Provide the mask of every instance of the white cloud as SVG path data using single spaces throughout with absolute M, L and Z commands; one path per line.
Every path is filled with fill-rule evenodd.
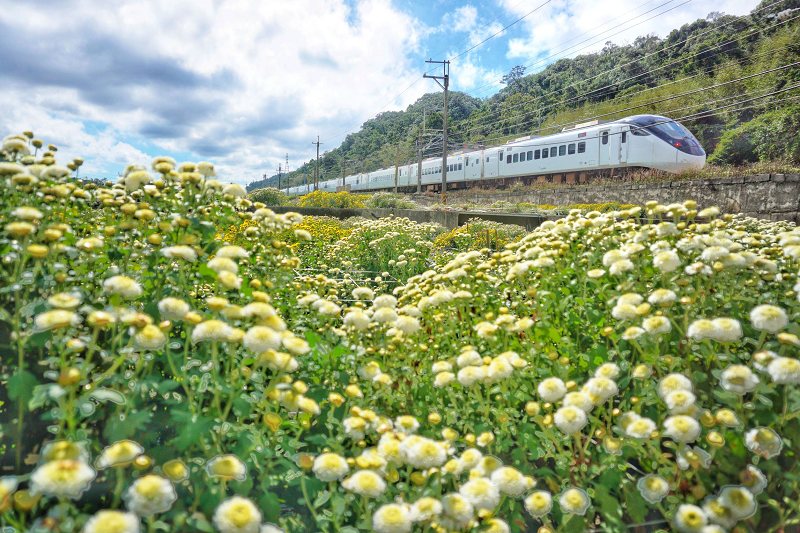
M 6 130 L 33 129 L 44 137 L 69 143 L 69 150 L 97 161 L 95 169 L 113 168 L 121 157 L 139 158 L 143 153 L 130 145 L 137 139 L 148 139 L 169 152 L 192 152 L 215 162 L 222 177 L 242 183 L 274 170 L 287 151 L 294 169 L 312 152 L 310 142 L 318 135 L 331 148 L 393 98 L 404 81 L 408 84 L 417 74 L 418 65 L 410 63 L 410 54 L 418 49 L 420 37 L 416 20 L 393 6 L 391 0 L 359 0 L 352 7 L 343 0 L 274 2 L 255 0 L 169 0 L 133 0 L 100 3 L 87 0 L 66 0 L 46 6 L 0 0 L 0 30 L 12 27 L 20 50 L 39 55 L 25 59 L 30 69 L 23 65 L 0 72 L 0 87 L 6 100 L 25 105 L 3 105 L 0 126 Z M 85 119 L 110 125 L 96 140 L 79 124 Z M 401 108 L 418 98 L 425 89 L 420 84 L 391 104 Z M 6 55 L 5 44 L 0 36 L 0 51 Z

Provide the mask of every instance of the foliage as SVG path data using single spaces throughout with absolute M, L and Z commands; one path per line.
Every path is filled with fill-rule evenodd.
M 526 233 L 475 221 L 473 240 L 453 238 L 466 251 L 454 254 L 433 247 L 441 228 L 397 218 L 342 222 L 256 208 L 240 188 L 213 180 L 211 169 L 157 158 L 152 172 L 132 166 L 116 185 L 81 184 L 49 153 L 29 155 L 33 134 L 5 138 L 0 165 L 0 403 L 3 476 L 0 480 L 0 527 L 17 531 L 134 533 L 140 531 L 262 532 L 573 531 L 656 527 L 684 532 L 729 530 L 794 531 L 800 525 L 798 443 L 800 439 L 800 231 L 795 225 L 729 216 L 691 202 L 601 211 L 575 211 Z M 479 227 L 492 228 L 509 242 L 490 250 Z
M 289 204 L 289 197 L 283 192 L 275 188 L 267 187 L 253 191 L 247 196 L 254 202 L 260 202 L 267 206 L 281 206 Z
M 795 105 L 765 113 L 754 119 L 724 133 L 716 150 L 710 159 L 710 163 L 723 164 L 734 164 L 738 165 L 760 161 L 791 161 L 800 162 L 800 106 Z
M 511 225 L 477 219 L 471 219 L 465 224 L 440 235 L 434 240 L 434 246 L 438 248 L 449 249 L 461 252 L 471 250 L 489 249 L 494 251 L 502 249 L 505 245 L 518 239 L 527 232 L 521 226 Z
M 301 196 L 297 202 L 298 207 L 328 208 L 349 209 L 355 209 L 365 207 L 367 195 L 355 194 L 346 191 L 332 192 L 318 190 Z
M 406 209 L 418 209 L 419 207 L 415 202 L 400 194 L 382 192 L 371 194 L 366 203 L 366 207 L 375 208 Z

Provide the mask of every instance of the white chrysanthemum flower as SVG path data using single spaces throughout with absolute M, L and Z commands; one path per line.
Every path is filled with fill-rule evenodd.
M 323 453 L 315 458 L 312 469 L 317 478 L 324 482 L 334 481 L 343 478 L 349 471 L 349 467 L 346 460 L 338 454 L 332 453 Z
M 235 289 L 239 289 L 242 283 L 242 279 L 233 272 L 225 271 L 221 271 L 217 277 L 217 281 L 225 288 L 230 290 Z
M 432 497 L 423 497 L 412 504 L 412 517 L 415 522 L 424 522 L 434 519 L 442 513 L 443 507 L 440 501 Z
M 11 216 L 12 216 L 18 219 L 27 221 L 31 222 L 35 222 L 42 219 L 44 215 L 41 211 L 32 207 L 22 206 L 18 207 L 11 211 Z
M 77 293 L 62 292 L 53 295 L 47 299 L 48 304 L 55 308 L 71 310 L 76 308 L 81 303 L 82 299 L 81 295 Z
M 46 331 L 60 329 L 72 326 L 76 326 L 80 324 L 80 316 L 72 311 L 64 309 L 55 309 L 38 314 L 34 319 L 34 326 L 36 331 Z
M 454 368 L 451 363 L 447 361 L 438 361 L 433 364 L 431 370 L 434 373 L 446 372 L 450 371 Z
M 451 493 L 446 495 L 442 498 L 443 514 L 442 519 L 443 525 L 451 529 L 462 529 L 467 526 L 473 518 L 474 512 L 474 508 L 468 500 L 460 494 L 456 493 Z
M 727 367 L 720 375 L 720 383 L 723 389 L 741 395 L 748 393 L 754 390 L 760 381 L 758 377 L 754 374 L 750 368 L 744 365 L 736 364 Z
M 625 293 L 617 298 L 616 305 L 628 305 L 637 306 L 642 303 L 644 299 L 640 294 L 636 293 Z
M 702 252 L 700 257 L 704 262 L 711 263 L 721 260 L 725 259 L 730 253 L 729 249 L 722 246 L 709 246 Z
M 468 366 L 478 366 L 482 364 L 482 358 L 478 352 L 474 350 L 470 349 L 462 350 L 462 351 L 456 360 L 456 363 L 459 368 L 462 368 Z
M 395 322 L 398 318 L 396 311 L 392 308 L 386 307 L 382 307 L 375 310 L 372 316 L 372 321 L 379 323 L 390 323 Z
M 678 390 L 683 390 L 692 391 L 693 387 L 691 381 L 684 375 L 677 373 L 673 373 L 666 376 L 659 382 L 658 391 L 659 396 L 663 399 L 671 392 Z
M 555 402 L 563 398 L 567 391 L 566 386 L 562 380 L 556 377 L 551 377 L 543 380 L 537 387 L 537 392 L 542 399 L 547 402 Z
M 639 317 L 638 316 L 637 309 L 635 305 L 626 303 L 617 303 L 611 312 L 613 318 L 620 320 L 631 320 Z
M 30 482 L 31 492 L 35 494 L 42 494 L 62 498 L 78 499 L 89 486 L 95 476 L 95 471 L 82 460 L 66 459 L 60 459 L 47 462 L 38 467 L 31 475 Z
M 362 331 L 367 329 L 371 322 L 370 317 L 364 311 L 358 310 L 352 310 L 345 314 L 343 321 L 345 326 L 349 326 L 357 330 Z
M 584 515 L 588 509 L 591 502 L 586 492 L 582 489 L 574 487 L 570 487 L 563 491 L 559 497 L 559 504 L 562 510 L 565 514 Z
M 604 377 L 593 377 L 588 380 L 583 387 L 583 391 L 589 395 L 595 405 L 599 405 L 605 402 L 617 394 L 619 391 L 617 384 L 612 380 Z
M 602 262 L 605 267 L 609 267 L 616 262 L 623 259 L 627 259 L 628 254 L 620 250 L 610 250 L 603 255 Z
M 474 328 L 479 338 L 490 338 L 496 333 L 499 328 L 498 326 L 489 322 L 484 321 L 475 325 Z
M 150 474 L 137 479 L 129 488 L 125 494 L 126 507 L 132 512 L 140 516 L 148 517 L 158 513 L 167 512 L 178 497 L 171 482 L 167 479 L 157 475 Z
M 138 349 L 145 350 L 159 350 L 166 342 L 166 336 L 156 325 L 149 324 L 140 329 L 133 337 L 134 344 Z
M 251 500 L 238 496 L 234 496 L 223 501 L 217 508 L 213 517 L 213 523 L 221 533 L 258 533 L 260 529 L 262 514 Z
M 570 392 L 565 395 L 563 399 L 563 406 L 575 406 L 587 413 L 591 412 L 595 406 L 590 396 L 583 392 L 577 391 L 579 392 Z
M 341 308 L 333 302 L 328 300 L 322 300 L 316 308 L 319 313 L 326 316 L 337 316 L 341 313 Z
M 234 274 L 238 273 L 238 264 L 234 260 L 227 257 L 216 256 L 207 262 L 207 267 L 214 271 L 219 275 L 223 272 L 228 272 Z
M 487 374 L 486 368 L 482 366 L 468 366 L 459 370 L 457 377 L 458 380 L 462 385 L 468 387 L 487 378 Z
M 399 316 L 395 322 L 394 325 L 395 328 L 401 331 L 406 335 L 412 335 L 420 330 L 421 326 L 419 321 L 416 317 L 408 316 Z
M 755 368 L 763 372 L 767 372 L 769 364 L 778 357 L 778 354 L 770 350 L 762 350 L 753 354 L 753 363 Z
M 386 307 L 394 309 L 397 305 L 397 300 L 394 296 L 387 294 L 383 294 L 376 297 L 373 301 L 373 309 L 383 308 Z
M 244 481 L 247 476 L 247 469 L 245 463 L 235 455 L 231 454 L 224 454 L 213 457 L 206 465 L 206 471 L 209 476 L 229 480 Z
M 204 321 L 197 325 L 192 332 L 192 342 L 196 343 L 204 341 L 213 341 L 220 342 L 229 340 L 233 332 L 233 328 L 223 321 L 214 319 Z
M 672 414 L 684 414 L 692 410 L 696 399 L 695 395 L 691 391 L 683 390 L 676 390 L 669 393 L 664 399 L 665 403 Z
M 777 357 L 770 361 L 767 367 L 767 371 L 773 381 L 778 384 L 800 384 L 800 363 L 797 359 L 786 357 Z
M 367 430 L 367 425 L 366 420 L 358 416 L 352 416 L 344 419 L 343 422 L 344 429 L 347 436 L 354 440 L 359 440 L 363 439 Z
M 459 459 L 462 467 L 467 470 L 474 468 L 478 465 L 483 458 L 483 455 L 481 451 L 475 448 L 469 448 L 463 452 Z
M 106 279 L 103 283 L 103 287 L 106 292 L 110 294 L 115 294 L 128 299 L 138 298 L 143 292 L 141 285 L 136 281 L 129 277 L 121 275 L 117 275 Z
M 182 320 L 191 309 L 189 304 L 177 298 L 171 297 L 167 297 L 158 302 L 158 308 L 162 318 L 168 320 Z
M 244 347 L 254 353 L 258 354 L 271 349 L 275 350 L 279 348 L 282 342 L 282 338 L 281 334 L 266 326 L 253 326 L 245 333 L 243 341 Z
M 177 246 L 166 247 L 161 250 L 162 255 L 168 258 L 175 259 L 175 258 L 182 259 L 189 262 L 194 262 L 197 258 L 197 254 L 195 250 L 189 246 L 185 245 L 175 245 Z
M 440 388 L 445 386 L 453 382 L 456 378 L 455 374 L 451 372 L 441 372 L 437 373 L 434 379 L 434 387 Z
M 135 514 L 112 510 L 104 510 L 96 513 L 87 521 L 82 530 L 82 533 L 139 533 L 140 529 L 140 520 Z
M 658 429 L 654 421 L 646 417 L 640 416 L 626 425 L 624 429 L 627 436 L 637 439 L 644 439 L 651 438 L 652 434 Z
M 677 253 L 672 250 L 666 250 L 655 253 L 653 259 L 653 265 L 662 272 L 667 273 L 675 271 L 680 266 L 681 262 Z
M 420 425 L 416 418 L 412 416 L 408 415 L 404 415 L 396 418 L 394 424 L 396 429 L 405 433 L 409 434 L 413 434 L 419 429 Z
M 729 318 L 716 318 L 711 321 L 713 328 L 711 338 L 719 342 L 734 342 L 738 340 L 742 337 L 742 331 L 740 323 L 737 320 Z
M 382 506 L 377 509 L 373 515 L 372 520 L 372 529 L 377 533 L 408 533 L 412 530 L 413 524 L 412 518 L 414 518 L 407 505 L 399 503 L 390 503 Z
M 144 448 L 136 442 L 128 439 L 123 439 L 105 447 L 96 460 L 96 468 L 101 469 L 111 467 L 127 465 L 144 452 Z
M 730 486 L 722 489 L 719 496 L 719 503 L 728 509 L 737 521 L 747 519 L 755 513 L 757 505 L 754 496 L 746 487 L 738 486 Z
M 230 259 L 246 259 L 250 257 L 250 253 L 243 248 L 239 246 L 233 245 L 227 245 L 222 247 L 216 252 L 215 257 L 220 257 Z
M 742 473 L 739 474 L 743 485 L 747 488 L 755 495 L 761 494 L 767 486 L 768 482 L 766 477 L 760 469 L 752 465 L 748 465 Z
M 480 510 L 493 511 L 499 503 L 500 499 L 500 493 L 497 486 L 489 479 L 480 477 L 471 480 L 460 487 L 459 492 L 466 500 L 470 502 L 475 509 Z
M 754 308 L 750 314 L 750 319 L 752 324 L 756 329 L 770 333 L 777 333 L 783 330 L 788 325 L 788 318 L 784 310 L 774 305 L 763 304 Z
M 649 474 L 639 479 L 637 483 L 637 487 L 642 497 L 650 504 L 658 504 L 666 497 L 669 492 L 669 484 L 665 479 L 660 476 L 653 474 Z
M 502 493 L 513 498 L 518 498 L 531 487 L 531 479 L 525 476 L 515 468 L 506 466 L 497 469 L 491 474 L 490 479 L 498 488 Z
M 524 501 L 525 508 L 534 518 L 540 518 L 548 514 L 552 508 L 552 496 L 550 492 L 542 490 L 536 491 L 527 496 Z
M 598 367 L 595 371 L 594 374 L 595 377 L 602 377 L 610 379 L 615 379 L 619 376 L 620 372 L 619 366 L 615 363 L 611 362 L 607 362 Z
M 612 264 L 609 268 L 609 273 L 613 275 L 620 275 L 630 271 L 634 269 L 634 264 L 628 259 L 622 259 Z
M 658 306 L 669 306 L 677 300 L 677 296 L 675 292 L 671 290 L 662 288 L 656 290 L 649 296 L 647 300 L 651 305 Z
M 575 406 L 567 406 L 559 408 L 555 414 L 554 419 L 556 426 L 563 432 L 568 435 L 571 435 L 579 432 L 587 424 L 588 420 L 585 411 Z
M 342 486 L 344 489 L 369 498 L 377 498 L 386 490 L 386 484 L 382 477 L 372 470 L 360 470 L 342 482 Z
M 645 319 L 642 324 L 643 329 L 648 333 L 652 335 L 658 335 L 668 333 L 671 331 L 672 327 L 669 319 L 663 316 L 653 316 Z
M 587 276 L 591 279 L 597 279 L 605 275 L 605 269 L 601 269 L 597 268 L 599 269 L 592 269 L 588 271 L 587 272 Z
M 684 443 L 694 442 L 699 435 L 701 429 L 699 424 L 695 419 L 685 415 L 675 415 L 667 418 L 664 422 L 664 435 L 671 438 L 677 442 Z
M 780 454 L 783 446 L 783 442 L 780 436 L 772 429 L 768 427 L 759 427 L 749 430 L 745 435 L 745 444 L 750 451 L 767 459 L 774 457 Z
M 707 525 L 707 516 L 701 508 L 697 506 L 689 504 L 683 504 L 679 506 L 674 518 L 674 524 L 677 530 L 683 533 L 700 533 L 703 527 Z
M 411 436 L 400 443 L 400 452 L 406 463 L 418 469 L 425 469 L 442 466 L 447 458 L 447 450 L 444 445 L 431 439 L 415 436 Z
M 713 322 L 707 319 L 698 319 L 691 323 L 687 331 L 687 337 L 697 341 L 700 341 L 713 338 L 714 337 L 715 329 Z
M 633 326 L 626 329 L 623 333 L 621 337 L 624 340 L 634 340 L 640 337 L 645 334 L 645 330 L 637 326 Z

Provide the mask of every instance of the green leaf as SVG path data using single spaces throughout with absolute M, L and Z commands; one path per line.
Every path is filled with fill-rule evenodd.
M 586 526 L 584 517 L 575 515 L 564 524 L 562 531 L 566 533 L 582 533 L 586 530 Z
M 8 394 L 11 399 L 19 403 L 27 404 L 33 396 L 33 390 L 38 384 L 36 377 L 31 373 L 24 370 L 16 372 L 8 381 Z
M 626 490 L 626 508 L 628 515 L 632 518 L 634 523 L 644 523 L 648 510 L 645 500 L 641 496 L 638 491 L 630 490 Z
M 189 413 L 182 412 L 178 412 L 173 414 L 177 421 L 174 426 L 180 428 L 181 433 L 174 439 L 170 442 L 180 451 L 185 451 L 194 444 L 200 443 L 200 437 L 208 433 L 212 428 L 214 423 L 211 419 L 201 416 L 192 417 Z
M 270 492 L 265 492 L 259 499 L 260 508 L 266 522 L 277 522 L 280 515 L 280 503 L 278 497 L 274 494 Z

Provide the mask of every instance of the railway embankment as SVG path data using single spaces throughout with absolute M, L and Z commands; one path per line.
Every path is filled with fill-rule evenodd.
M 800 174 L 760 174 L 737 177 L 727 177 L 645 182 L 629 181 L 576 184 L 545 184 L 513 189 L 488 189 L 472 188 L 448 191 L 448 202 L 455 204 L 489 205 L 496 202 L 505 202 L 516 204 L 523 202 L 539 205 L 567 206 L 577 204 L 598 204 L 610 202 L 641 204 L 653 199 L 661 203 L 681 202 L 691 198 L 703 206 L 717 206 L 725 213 L 739 213 L 749 216 L 772 220 L 789 220 L 800 224 Z M 411 197 L 420 205 L 433 205 L 439 201 L 439 194 L 416 194 Z

